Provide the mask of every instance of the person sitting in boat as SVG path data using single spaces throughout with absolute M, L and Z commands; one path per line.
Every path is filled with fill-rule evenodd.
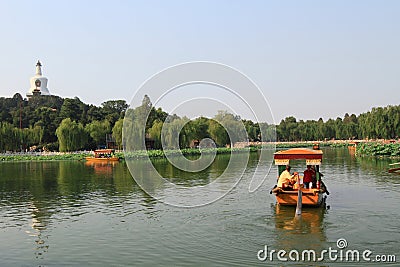
M 311 165 L 307 165 L 307 169 L 304 171 L 303 182 L 305 188 L 311 188 L 315 181 L 315 171 L 314 171 L 311 169 Z
M 309 187 L 312 188 L 316 189 L 317 187 L 317 172 L 314 165 L 311 166 L 312 178 L 312 186 Z M 319 172 L 320 176 L 320 179 L 322 175 L 323 177 L 323 174 Z
M 283 171 L 279 177 L 277 186 L 278 188 L 282 188 L 284 190 L 293 190 L 293 185 L 296 181 L 296 178 L 298 174 L 296 171 L 293 175 L 289 173 L 291 168 L 289 165 L 287 165 L 285 170 Z
M 319 177 L 320 189 L 328 195 L 330 194 L 330 193 L 327 188 L 327 187 L 323 181 L 322 182 L 322 177 L 325 175 L 318 171 Z M 317 182 L 316 175 L 317 171 L 316 171 L 314 166 L 312 166 L 311 169 L 312 172 L 314 173 L 312 177 L 312 188 L 318 188 L 317 186 Z

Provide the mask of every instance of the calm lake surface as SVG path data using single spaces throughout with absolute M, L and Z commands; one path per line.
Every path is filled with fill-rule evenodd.
M 327 256 L 325 262 L 283 262 L 276 259 L 259 261 L 256 254 L 267 245 L 270 250 L 301 250 L 312 249 L 319 252 L 330 247 L 338 249 L 336 242 L 339 238 L 346 238 L 348 249 L 363 251 L 367 249 L 372 251 L 371 258 L 378 254 L 397 255 L 397 265 L 400 261 L 400 175 L 387 173 L 388 164 L 397 160 L 362 158 L 356 158 L 346 149 L 324 149 L 324 160 L 321 169 L 330 192 L 327 201 L 328 209 L 304 209 L 301 220 L 294 220 L 294 209 L 276 206 L 274 195 L 268 193 L 276 181 L 277 173 L 275 166 L 262 186 L 254 193 L 248 193 L 249 183 L 258 161 L 258 153 L 252 153 L 244 176 L 236 188 L 223 198 L 212 204 L 197 208 L 178 208 L 163 204 L 144 193 L 132 178 L 125 163 L 110 165 L 90 165 L 77 161 L 0 163 L 0 266 L 69 266 L 73 265 L 120 266 L 132 265 L 141 266 L 289 266 L 375 266 L 377 262 L 365 263 L 330 261 Z M 218 155 L 213 165 L 203 172 L 195 174 L 183 173 L 175 169 L 164 159 L 154 161 L 155 167 L 165 176 L 171 178 L 174 182 L 192 186 L 206 184 L 222 173 L 229 160 L 229 155 Z M 305 170 L 305 162 L 294 162 L 292 169 L 299 172 Z

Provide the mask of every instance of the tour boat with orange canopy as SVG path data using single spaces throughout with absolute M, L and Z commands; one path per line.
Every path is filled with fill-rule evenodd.
M 314 150 L 305 148 L 295 148 L 291 149 L 285 150 L 274 153 L 274 159 L 275 163 L 278 167 L 279 176 L 285 170 L 287 165 L 289 165 L 291 160 L 305 160 L 306 165 L 314 166 L 315 172 L 315 184 L 309 188 L 304 188 L 301 175 L 297 175 L 297 181 L 292 190 L 285 189 L 278 187 L 276 187 L 270 192 L 276 195 L 277 202 L 281 205 L 296 206 L 299 202 L 304 206 L 319 206 L 325 202 L 326 198 L 325 194 L 330 194 L 321 179 L 322 174 L 319 172 L 319 168 L 322 162 L 323 152 L 318 149 Z
M 87 162 L 105 162 L 118 161 L 119 159 L 118 157 L 114 155 L 114 150 L 112 149 L 99 149 L 94 151 L 94 156 L 88 157 L 86 157 Z

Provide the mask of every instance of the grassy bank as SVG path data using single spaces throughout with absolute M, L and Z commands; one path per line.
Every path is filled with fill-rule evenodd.
M 187 148 L 189 149 L 175 150 L 157 150 L 139 151 L 129 152 L 125 154 L 121 152 L 116 155 L 122 159 L 128 158 L 126 159 L 136 159 L 148 157 L 153 158 L 161 158 L 167 156 L 177 156 L 181 153 L 185 156 L 198 156 L 202 154 L 211 154 L 215 152 L 215 149 L 205 149 L 201 150 L 193 148 Z M 248 148 L 217 148 L 215 153 L 220 154 L 224 154 L 245 152 L 249 150 L 252 152 L 259 150 L 259 148 L 252 147 Z
M 76 153 L 72 154 L 59 154 L 43 155 L 37 154 L 39 155 L 31 154 L 17 154 L 1 155 L 0 157 L 0 161 L 45 161 L 66 160 L 81 160 L 90 155 L 91 154 L 83 153 Z
M 313 144 L 319 144 L 320 147 L 346 147 L 350 144 L 349 143 L 348 141 L 337 141 L 317 142 L 312 142 L 308 141 L 310 142 L 280 142 L 276 143 L 276 148 L 279 149 L 299 148 L 312 148 L 313 146 Z
M 121 159 L 129 158 L 138 159 L 147 157 L 154 158 L 161 158 L 166 156 L 175 156 L 181 153 L 185 156 L 192 156 L 201 155 L 201 153 L 208 154 L 214 153 L 214 149 L 205 149 L 201 151 L 193 148 L 194 149 L 171 150 L 164 150 L 166 151 L 158 150 L 138 151 L 130 152 L 125 154 L 122 152 L 117 152 L 116 155 Z M 85 157 L 93 155 L 88 153 L 67 153 L 63 154 L 53 154 L 49 155 L 37 154 L 16 154 L 0 155 L 0 161 L 44 161 L 67 160 L 83 160 Z M 237 148 L 217 148 L 216 153 L 219 154 L 223 154 L 244 152 L 249 149 Z M 251 147 L 249 151 L 257 151 L 258 148 Z
M 396 143 L 386 144 L 375 142 L 369 142 L 367 143 L 361 143 L 357 145 L 356 152 L 358 156 L 383 156 L 400 157 L 400 143 Z
M 134 159 L 138 159 L 147 157 L 154 158 L 161 158 L 167 156 L 175 156 L 181 153 L 185 156 L 198 156 L 202 153 L 214 153 L 214 149 L 204 149 L 201 153 L 200 149 L 190 148 L 189 149 L 175 150 L 160 150 L 136 151 L 127 153 L 119 152 L 115 154 L 121 159 L 129 158 Z M 44 161 L 67 160 L 81 160 L 90 155 L 89 153 L 67 153 L 63 154 L 52 154 L 48 155 L 44 154 L 14 154 L 0 155 L 0 161 Z M 361 156 L 400 156 L 400 143 L 386 144 L 375 142 L 370 142 L 368 143 L 361 143 L 357 145 L 357 154 Z M 276 143 L 276 149 L 284 149 L 302 147 L 306 147 L 311 148 L 315 142 L 280 142 L 282 143 Z M 322 147 L 346 147 L 350 144 L 346 141 L 330 141 L 326 142 L 316 142 Z M 216 154 L 221 154 L 238 153 L 247 151 L 247 148 L 217 148 Z M 261 149 L 261 146 L 253 146 L 249 148 L 251 152 Z

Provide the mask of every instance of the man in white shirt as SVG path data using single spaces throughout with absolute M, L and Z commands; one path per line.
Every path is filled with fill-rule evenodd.
M 293 185 L 296 181 L 296 178 L 298 174 L 296 172 L 292 175 L 290 172 L 291 167 L 288 165 L 287 164 L 285 171 L 283 171 L 279 177 L 277 187 L 281 188 L 285 190 L 291 190 L 293 189 Z

